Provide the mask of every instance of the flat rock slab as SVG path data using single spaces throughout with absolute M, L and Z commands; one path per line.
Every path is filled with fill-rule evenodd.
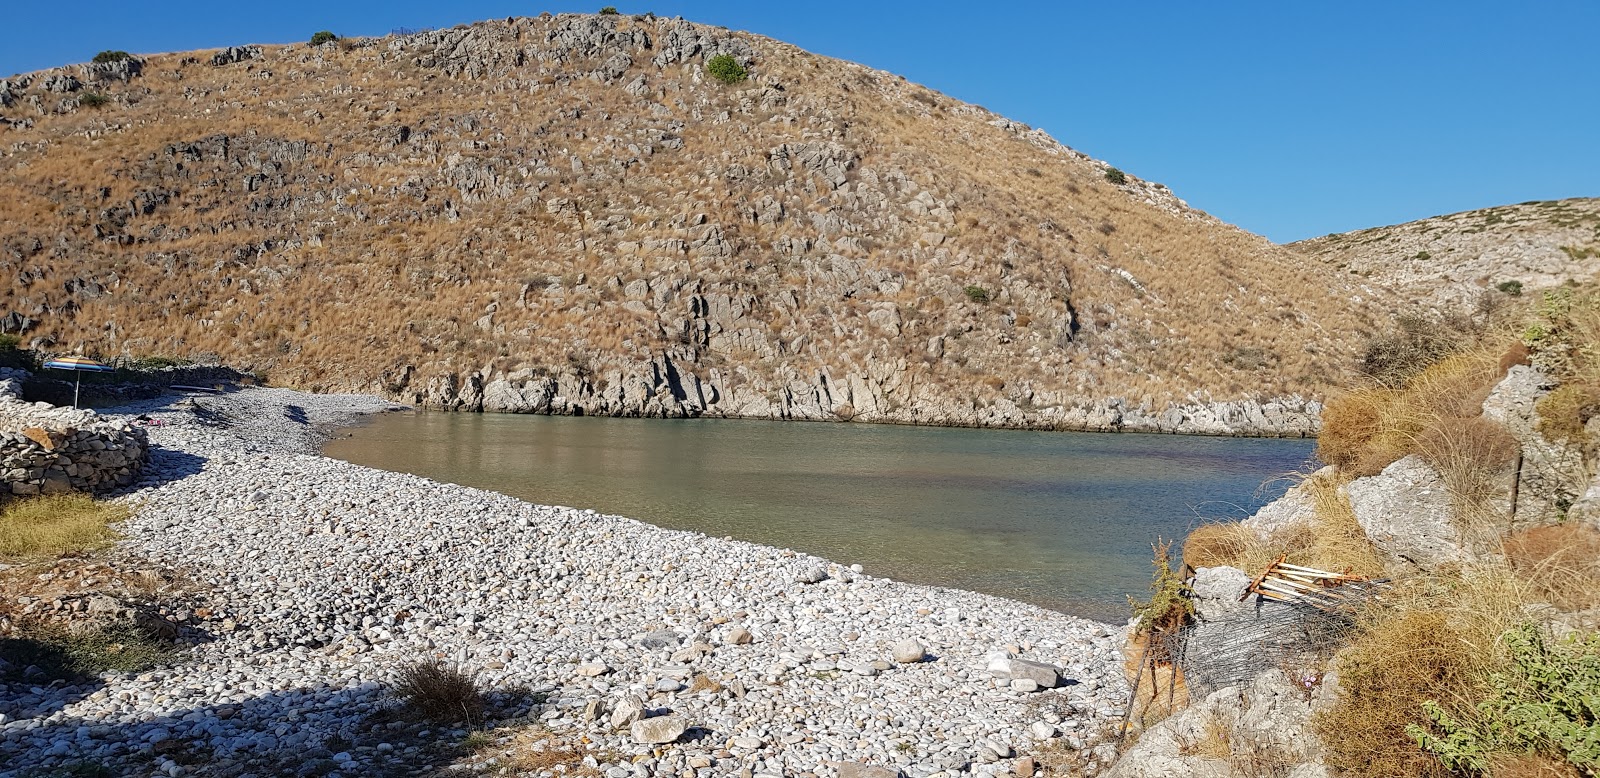
M 663 744 L 675 742 L 688 728 L 688 721 L 679 716 L 671 715 L 639 720 L 633 723 L 630 729 L 631 736 L 638 744 Z

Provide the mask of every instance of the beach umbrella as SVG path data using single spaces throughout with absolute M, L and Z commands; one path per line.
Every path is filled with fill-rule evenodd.
M 79 387 L 81 383 L 81 373 L 85 371 L 94 372 L 112 372 L 114 368 L 88 358 L 74 355 L 51 360 L 44 363 L 43 367 L 51 369 L 71 370 L 76 372 L 74 392 L 74 408 L 78 406 L 79 394 Z

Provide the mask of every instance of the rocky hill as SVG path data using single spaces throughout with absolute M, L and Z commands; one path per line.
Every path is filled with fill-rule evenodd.
M 1600 271 L 1600 198 L 1577 198 L 1494 207 L 1442 216 L 1402 224 L 1332 235 L 1291 244 L 1291 248 L 1316 259 L 1338 271 L 1351 273 L 1374 285 L 1393 289 L 1406 299 L 1445 309 L 1468 303 L 1484 290 L 1503 286 L 1517 292 L 1557 286 L 1569 280 L 1587 280 Z
M 1125 175 L 1030 128 L 884 73 L 748 34 L 656 17 L 541 15 L 388 38 L 131 57 L 0 80 L 0 328 L 43 350 L 216 359 L 265 372 L 274 384 L 368 391 L 429 406 L 531 412 L 874 420 L 942 424 L 1240 431 L 1309 430 L 1317 395 L 1351 379 L 1375 287 L 1191 209 L 1162 185 Z M 708 76 L 709 58 L 729 54 L 748 74 L 731 84 Z

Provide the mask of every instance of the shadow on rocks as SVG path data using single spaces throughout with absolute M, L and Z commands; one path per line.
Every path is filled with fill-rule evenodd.
M 152 443 L 147 450 L 147 460 L 139 476 L 132 485 L 113 494 L 122 494 L 180 480 L 201 473 L 208 458 Z
M 16 721 L 0 730 L 0 776 L 111 775 L 197 775 L 236 778 L 248 776 L 403 776 L 432 774 L 468 752 L 463 744 L 467 729 L 412 720 L 381 694 L 381 687 L 371 683 L 347 688 L 315 687 L 282 691 L 236 703 L 222 703 L 181 710 L 146 721 L 107 723 L 90 718 L 66 717 L 27 731 Z

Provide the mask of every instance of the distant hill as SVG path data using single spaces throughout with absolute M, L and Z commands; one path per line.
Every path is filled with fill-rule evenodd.
M 1321 393 L 1351 380 L 1376 291 L 1348 268 L 1313 261 L 1192 209 L 1161 185 L 1121 173 L 1032 129 L 891 75 L 749 34 L 654 17 L 564 15 L 509 19 L 405 36 L 159 55 L 55 69 L 0 82 L 0 276 L 0 327 L 46 349 L 219 358 L 291 386 L 370 391 L 435 406 L 566 413 L 824 418 L 1032 426 L 1098 426 L 1100 410 Z M 707 75 L 709 58 L 728 54 L 748 76 L 726 84 Z
M 1327 236 L 1290 244 L 1291 248 L 1317 260 L 1336 271 L 1350 273 L 1373 285 L 1391 288 L 1404 298 L 1443 309 L 1468 303 L 1484 290 L 1501 287 L 1531 291 L 1559 285 L 1569 280 L 1587 280 L 1600 271 L 1600 198 L 1582 198 L 1508 205 L 1440 216 L 1408 223 Z

